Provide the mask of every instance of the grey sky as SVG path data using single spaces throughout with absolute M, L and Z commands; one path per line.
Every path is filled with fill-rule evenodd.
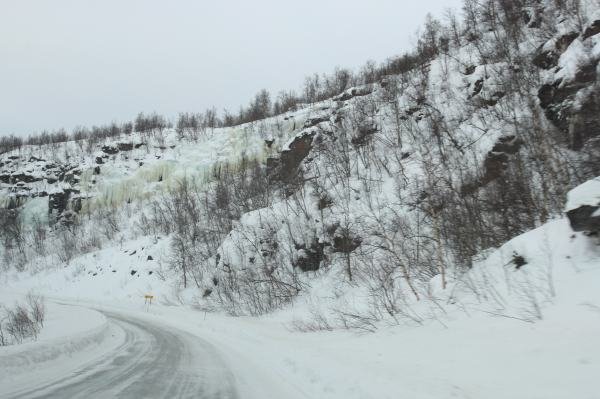
M 458 8 L 461 0 L 426 0 L 412 1 L 390 0 L 225 0 L 221 1 L 163 0 L 0 0 L 0 134 L 26 135 L 35 131 L 132 119 L 140 111 L 156 111 L 172 117 L 179 111 L 199 111 L 211 105 L 235 111 L 261 88 L 272 90 L 298 88 L 306 75 L 315 72 L 330 72 L 336 65 L 353 68 L 359 67 L 368 59 L 379 61 L 412 47 L 415 32 L 421 25 L 427 12 L 440 16 L 446 8 Z

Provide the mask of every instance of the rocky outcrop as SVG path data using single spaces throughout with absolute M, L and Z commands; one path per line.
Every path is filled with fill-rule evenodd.
M 116 144 L 119 151 L 132 151 L 134 146 L 133 143 L 124 142 L 120 142 Z
M 74 189 L 64 189 L 64 190 L 49 194 L 49 203 L 48 212 L 59 217 L 68 209 L 70 197 L 75 194 L 79 194 L 79 191 Z M 79 200 L 79 207 L 75 206 L 74 208 L 80 208 L 81 203 Z
M 541 46 L 537 51 L 532 61 L 533 64 L 543 69 L 550 69 L 557 66 L 560 57 L 568 47 L 579 35 L 577 32 L 569 32 Z
M 267 159 L 267 171 L 270 173 L 269 176 L 272 180 L 278 180 L 284 182 L 290 182 L 293 178 L 297 176 L 299 166 L 308 155 L 312 147 L 313 139 L 316 134 L 316 130 L 307 130 L 294 138 L 287 148 L 282 151 L 278 159 L 273 157 Z
M 567 81 L 559 79 L 551 83 L 545 84 L 538 90 L 538 98 L 547 118 L 564 133 L 570 148 L 574 150 L 580 150 L 588 139 L 600 135 L 600 88 L 595 85 L 597 81 L 597 72 L 598 58 L 579 67 L 573 78 Z
M 371 139 L 372 135 L 376 133 L 379 129 L 377 124 L 373 121 L 366 121 L 359 125 L 355 131 L 351 139 L 351 143 L 356 146 L 361 146 L 366 144 Z
M 600 19 L 597 19 L 590 23 L 585 29 L 582 35 L 582 39 L 584 40 L 599 33 L 600 33 Z
M 566 206 L 566 215 L 569 220 L 572 230 L 578 232 L 584 232 L 590 235 L 596 235 L 600 234 L 600 176 L 586 182 L 576 187 L 568 193 L 568 198 Z
M 600 231 L 600 206 L 584 205 L 577 208 L 567 211 L 566 215 L 569 220 L 572 230 L 578 232 L 586 232 L 592 234 L 598 234 Z
M 119 151 L 119 149 L 113 146 L 107 145 L 101 147 L 102 152 L 106 153 L 104 154 L 112 155 L 117 154 Z
M 323 115 L 315 117 L 309 118 L 305 121 L 303 128 L 304 127 L 305 129 L 313 127 L 321 123 L 330 121 L 330 115 Z
M 362 244 L 362 239 L 359 237 L 354 235 L 352 232 L 345 228 L 337 228 L 333 236 L 333 252 L 343 253 L 347 254 L 352 252 L 358 248 Z
M 341 94 L 337 96 L 333 97 L 333 100 L 338 101 L 346 101 L 351 99 L 355 97 L 365 96 L 373 92 L 373 87 L 369 85 L 365 86 L 355 87 L 348 89 Z
M 309 245 L 303 244 L 296 244 L 295 247 L 297 251 L 297 257 L 293 265 L 304 272 L 311 271 L 315 271 L 320 268 L 325 256 L 324 253 L 324 249 L 328 244 L 321 242 L 315 238 Z
M 484 171 L 482 176 L 475 181 L 464 185 L 460 191 L 464 194 L 470 194 L 485 186 L 502 175 L 508 167 L 510 160 L 510 156 L 518 153 L 524 142 L 520 139 L 513 135 L 500 137 L 491 150 L 487 154 L 483 164 Z

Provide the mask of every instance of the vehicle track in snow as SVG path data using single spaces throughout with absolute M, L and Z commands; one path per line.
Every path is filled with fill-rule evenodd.
M 125 337 L 121 345 L 90 361 L 67 375 L 58 375 L 53 378 L 38 382 L 34 381 L 26 388 L 10 394 L 9 398 L 47 398 L 51 399 L 78 398 L 181 398 L 226 399 L 238 398 L 233 376 L 213 346 L 200 338 L 177 329 L 112 312 L 101 311 L 107 318 L 111 328 L 121 329 Z

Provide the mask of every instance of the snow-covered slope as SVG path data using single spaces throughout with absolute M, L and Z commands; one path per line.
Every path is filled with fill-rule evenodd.
M 463 278 L 475 279 L 479 296 L 499 296 L 497 306 L 526 296 L 534 308 L 552 294 L 552 271 L 521 273 L 514 283 L 506 274 L 477 275 L 476 265 L 490 252 L 519 235 L 562 216 L 567 191 L 600 173 L 598 149 L 598 4 L 585 0 L 579 9 L 545 0 L 524 6 L 517 12 L 504 3 L 483 2 L 455 29 L 448 25 L 431 32 L 434 51 L 417 50 L 413 65 L 400 74 L 384 76 L 379 81 L 350 88 L 329 100 L 300 106 L 294 111 L 236 127 L 204 129 L 193 136 L 163 128 L 106 139 L 23 147 L 0 156 L 0 192 L 4 222 L 2 254 L 5 280 L 36 280 L 46 290 L 77 296 L 138 299 L 143 293 L 155 293 L 162 303 L 191 303 L 206 310 L 255 315 L 299 310 L 297 329 L 329 329 L 347 327 L 374 330 L 387 323 L 422 322 L 444 311 L 437 298 L 466 287 Z M 522 247 L 498 260 L 505 263 L 529 261 Z M 522 292 L 529 283 L 538 288 L 535 295 Z M 499 6 L 497 14 L 484 7 Z
M 513 398 L 517 399 L 574 397 L 586 399 L 597 398 L 596 380 L 600 369 L 600 347 L 596 344 L 600 331 L 600 248 L 596 238 L 572 231 L 566 218 L 560 218 L 515 238 L 477 262 L 471 270 L 442 291 L 438 280 L 431 282 L 431 301 L 411 302 L 411 315 L 420 317 L 418 322 L 404 318 L 400 326 L 382 326 L 374 334 L 362 335 L 341 331 L 321 331 L 310 334 L 298 332 L 296 327 L 315 322 L 301 319 L 318 304 L 296 303 L 292 309 L 259 318 L 244 317 L 232 318 L 199 312 L 193 308 L 155 305 L 146 314 L 140 297 L 125 295 L 125 290 L 118 296 L 106 296 L 84 281 L 75 284 L 65 281 L 47 285 L 36 278 L 25 278 L 10 285 L 17 291 L 35 288 L 52 296 L 78 297 L 80 306 L 95 306 L 129 313 L 187 331 L 210 341 L 230 364 L 242 393 L 249 397 L 260 397 L 275 392 L 285 397 L 338 398 L 395 398 L 402 396 L 421 398 Z M 113 285 L 109 276 L 99 274 L 94 281 L 97 285 Z M 522 261 L 515 262 L 516 256 L 522 257 Z

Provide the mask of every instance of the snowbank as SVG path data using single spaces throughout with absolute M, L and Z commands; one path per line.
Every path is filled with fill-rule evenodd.
M 569 211 L 584 205 L 595 206 L 600 205 L 600 177 L 596 177 L 578 186 L 569 192 L 567 203 L 565 207 L 565 211 Z
M 47 318 L 37 341 L 3 347 L 0 347 L 0 385 L 7 387 L 24 383 L 38 373 L 42 373 L 50 364 L 55 371 L 56 366 L 63 367 L 67 370 L 69 366 L 85 360 L 90 353 L 100 348 L 105 342 L 110 333 L 106 319 L 101 313 L 93 310 L 74 306 L 51 303 L 46 303 L 47 309 Z

